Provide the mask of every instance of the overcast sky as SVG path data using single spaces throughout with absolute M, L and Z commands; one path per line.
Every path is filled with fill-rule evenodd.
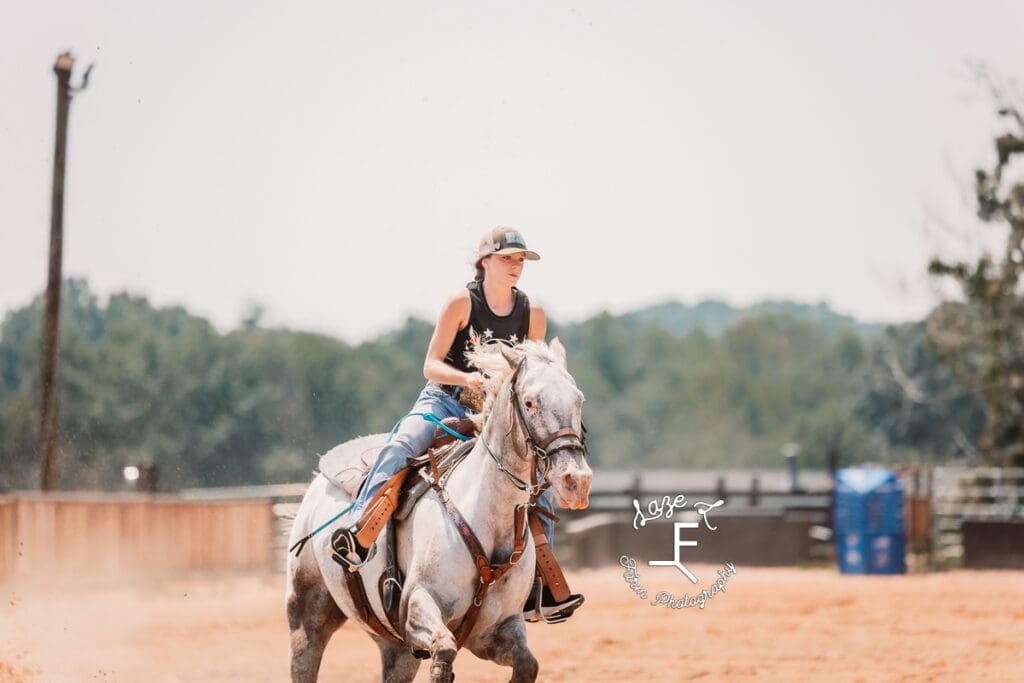
M 229 330 L 253 301 L 268 308 L 266 322 L 361 340 L 397 325 L 410 313 L 432 319 L 446 296 L 468 280 L 473 249 L 482 231 L 496 224 L 516 226 L 544 259 L 528 265 L 520 285 L 560 321 L 579 320 L 604 309 L 620 312 L 671 298 L 690 304 L 712 296 L 740 305 L 780 297 L 829 305 L 867 320 L 920 318 L 936 301 L 924 267 L 944 238 L 935 218 L 964 226 L 973 167 L 992 164 L 992 135 L 1003 128 L 988 97 L 968 77 L 967 60 L 984 60 L 1005 77 L 1024 76 L 1024 4 L 1012 2 L 457 2 L 8 2 L 0 28 L 0 312 L 24 305 L 46 285 L 56 81 L 51 69 L 58 53 L 69 48 L 77 57 L 76 76 L 95 61 L 88 89 L 72 101 L 67 168 L 65 275 L 85 277 L 102 297 L 127 288 L 161 305 L 179 304 Z

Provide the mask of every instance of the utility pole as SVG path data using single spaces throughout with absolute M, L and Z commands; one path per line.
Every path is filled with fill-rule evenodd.
M 66 52 L 59 55 L 54 67 L 58 82 L 56 131 L 51 213 L 51 229 L 41 365 L 41 403 L 38 448 L 41 460 L 41 490 L 53 490 L 56 485 L 56 462 L 58 411 L 59 405 L 57 379 L 59 324 L 62 278 L 63 206 L 67 127 L 69 108 L 72 91 L 70 80 L 74 59 L 70 53 Z M 84 75 L 81 90 L 87 86 L 90 67 Z

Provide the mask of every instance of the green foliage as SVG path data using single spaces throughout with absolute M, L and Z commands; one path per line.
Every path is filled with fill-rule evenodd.
M 587 414 L 596 464 L 611 467 L 703 467 L 742 466 L 781 467 L 780 445 L 797 439 L 804 444 L 806 464 L 824 466 L 829 448 L 839 448 L 850 461 L 875 458 L 867 424 L 849 417 L 861 387 L 867 342 L 855 328 L 832 328 L 788 315 L 761 314 L 741 319 L 715 339 L 699 328 L 684 336 L 671 334 L 664 327 L 651 323 L 630 331 L 629 324 L 602 315 L 585 323 L 569 338 L 582 341 L 570 359 L 572 370 L 588 399 Z
M 929 318 L 929 334 L 953 374 L 984 401 L 987 419 L 979 444 L 980 455 L 993 464 L 1024 466 L 1024 288 L 1024 183 L 1003 183 L 1003 174 L 1017 154 L 1024 158 L 1024 119 L 1016 108 L 1005 106 L 999 112 L 1013 119 L 1018 132 L 996 137 L 997 164 L 992 172 L 976 171 L 976 193 L 979 217 L 990 227 L 996 227 L 1006 234 L 1002 254 L 985 253 L 973 263 L 934 260 L 928 270 L 934 275 L 955 280 L 962 291 L 964 303 L 947 303 L 937 308 Z
M 942 459 L 962 456 L 975 457 L 975 444 L 981 434 L 985 420 L 984 404 L 978 394 L 963 387 L 943 362 L 928 335 L 926 322 L 889 327 L 872 349 L 868 365 L 867 386 L 856 407 L 857 415 L 879 433 L 898 456 L 910 451 L 925 452 Z
M 389 429 L 419 390 L 423 323 L 408 323 L 392 342 L 380 341 L 353 348 L 326 336 L 260 328 L 251 323 L 228 334 L 219 334 L 209 323 L 178 308 L 154 310 L 144 298 L 121 294 L 112 296 L 104 309 L 81 280 L 64 283 L 60 347 L 60 486 L 119 488 L 126 464 L 156 464 L 164 488 L 306 479 L 316 464 L 316 455 L 357 434 Z M 0 329 L 0 488 L 31 488 L 37 485 L 35 421 L 39 402 L 39 351 L 43 303 L 41 297 L 25 308 L 8 314 Z
M 579 344 L 574 345 L 573 372 L 589 397 L 591 384 L 599 390 L 594 401 L 606 418 L 593 428 L 596 458 L 602 465 L 617 466 L 709 467 L 736 466 L 782 467 L 781 444 L 792 441 L 802 444 L 804 464 L 825 467 L 829 451 L 836 450 L 846 462 L 884 459 L 888 444 L 872 423 L 852 414 L 865 390 L 865 375 L 880 327 L 859 324 L 822 306 L 807 306 L 783 302 L 767 302 L 740 311 L 720 302 L 705 302 L 690 309 L 672 302 L 622 316 L 618 321 L 619 357 L 615 366 L 606 360 L 610 321 L 600 317 L 582 324 Z M 620 391 L 618 378 L 625 375 L 638 386 Z M 907 448 L 904 456 L 929 457 Z M 586 333 L 604 343 L 587 344 Z M 588 420 L 594 423 L 593 410 L 588 402 Z
M 834 449 L 846 463 L 897 458 L 955 457 L 961 453 L 947 425 L 959 424 L 968 441 L 977 434 L 980 409 L 926 349 L 922 325 L 879 332 L 848 323 L 824 308 L 774 305 L 746 310 L 721 327 L 692 326 L 680 333 L 676 307 L 658 307 L 619 317 L 603 314 L 581 323 L 549 326 L 567 346 L 570 369 L 587 397 L 585 413 L 594 465 L 604 467 L 782 467 L 781 445 L 800 442 L 804 465 L 823 467 Z M 422 360 L 433 326 L 412 318 L 396 330 L 357 347 L 323 335 L 260 327 L 257 306 L 239 328 L 224 334 L 181 308 L 154 309 L 143 297 L 117 293 L 102 306 L 83 281 L 66 281 L 62 311 L 60 374 L 60 486 L 122 488 L 122 468 L 132 464 L 158 465 L 162 488 L 306 480 L 316 465 L 316 454 L 359 434 L 386 431 L 407 411 L 422 385 Z M 35 445 L 42 299 L 7 314 L 0 328 L 0 488 L 34 488 L 38 481 Z M 961 398 L 928 405 L 917 404 L 893 374 L 892 353 L 924 391 L 959 392 Z

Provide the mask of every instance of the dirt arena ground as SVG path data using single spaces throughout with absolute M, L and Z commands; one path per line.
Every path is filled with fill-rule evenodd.
M 576 588 L 587 595 L 587 605 L 568 623 L 556 626 L 530 625 L 529 636 L 544 681 L 893 681 L 1022 680 L 1021 638 L 1024 634 L 1024 572 L 952 572 L 891 577 L 848 577 L 826 569 L 770 569 L 739 567 L 722 592 L 699 608 L 672 609 L 651 603 L 658 591 L 671 591 L 679 599 L 691 586 L 675 568 L 641 568 L 639 581 L 651 594 L 643 600 L 630 590 L 619 568 L 571 573 Z M 0 681 L 111 681 L 168 683 L 180 681 L 287 681 L 287 638 L 283 607 L 282 575 L 125 582 L 115 587 L 88 586 L 56 594 L 22 586 L 5 586 L 0 617 Z M 368 683 L 378 680 L 376 648 L 359 629 L 348 623 L 333 639 L 325 658 L 320 680 Z M 455 661 L 458 682 L 507 681 L 509 670 L 476 659 L 467 651 Z M 717 566 L 693 566 L 702 587 L 713 582 Z M 416 681 L 428 680 L 425 665 Z

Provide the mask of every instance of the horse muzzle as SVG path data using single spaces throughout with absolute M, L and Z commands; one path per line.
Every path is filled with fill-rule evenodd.
M 553 477 L 552 487 L 556 500 L 561 507 L 576 510 L 587 508 L 589 504 L 589 494 L 592 482 L 592 472 L 589 467 L 584 468 L 577 467 Z

